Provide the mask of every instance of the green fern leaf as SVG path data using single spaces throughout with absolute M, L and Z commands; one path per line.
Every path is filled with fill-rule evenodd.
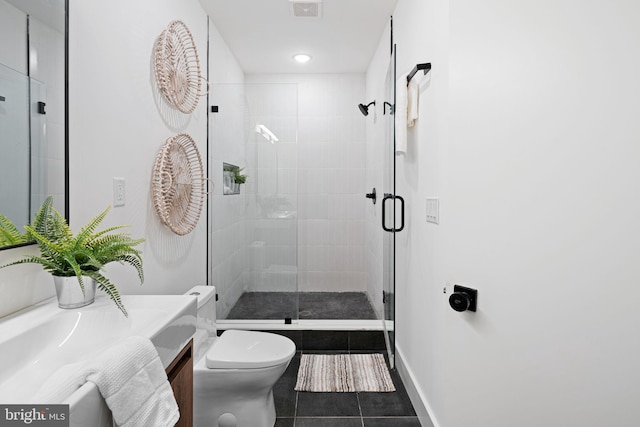
M 0 246 L 13 245 L 30 242 L 29 237 L 27 233 L 23 233 L 19 231 L 17 227 L 4 215 L 0 214 Z
M 108 206 L 107 208 L 96 216 L 87 224 L 83 227 L 76 237 L 76 246 L 83 246 L 87 244 L 91 239 L 94 232 L 97 227 L 104 219 L 110 210 L 112 206 Z
M 128 318 L 128 314 L 121 300 L 121 297 L 117 289 L 108 279 L 98 272 L 87 272 L 86 275 L 94 279 L 98 284 L 98 288 L 106 293 L 110 298 L 122 312 Z

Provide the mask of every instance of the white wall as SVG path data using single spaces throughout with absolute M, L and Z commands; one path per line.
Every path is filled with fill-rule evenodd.
M 202 98 L 196 110 L 190 115 L 182 114 L 168 106 L 157 90 L 152 68 L 152 50 L 156 39 L 172 20 L 181 19 L 193 34 L 202 69 L 206 70 L 207 18 L 198 1 L 119 1 L 102 3 L 71 0 L 70 5 L 70 84 L 69 88 L 70 120 L 70 219 L 72 227 L 80 227 L 112 202 L 113 177 L 123 177 L 126 181 L 126 206 L 114 208 L 103 225 L 131 224 L 130 233 L 147 239 L 142 248 L 146 278 L 143 286 L 138 285 L 133 269 L 116 265 L 108 271 L 122 293 L 181 293 L 196 284 L 204 284 L 206 279 L 206 215 L 204 210 L 196 229 L 183 237 L 174 234 L 161 224 L 155 212 L 150 194 L 151 173 L 156 155 L 164 142 L 177 133 L 185 132 L 193 136 L 206 165 L 206 98 Z
M 53 285 L 53 281 L 49 274 L 36 265 L 26 265 L 10 267 L 0 270 L 0 292 L 3 296 L 0 300 L 0 317 L 13 313 L 21 309 L 55 295 L 55 291 Z M 23 255 L 34 255 L 38 254 L 37 246 L 33 246 L 4 250 L 0 251 L 0 266 L 23 257 Z
M 447 236 L 444 229 L 449 223 L 446 215 L 452 196 L 445 192 L 443 185 L 446 179 L 447 146 L 448 68 L 448 2 L 400 0 L 394 13 L 394 39 L 397 46 L 397 72 L 399 76 L 410 71 L 417 63 L 431 62 L 434 68 L 426 78 L 421 72 L 415 76 L 420 85 L 419 118 L 416 127 L 407 131 L 407 154 L 397 156 L 397 191 L 406 201 L 406 229 L 397 235 L 396 286 L 396 334 L 398 350 L 412 374 L 418 378 L 419 389 L 428 399 L 426 407 L 433 415 L 435 426 L 441 420 L 441 427 L 464 425 L 449 421 L 448 403 L 457 399 L 459 386 L 452 395 L 447 381 L 453 376 L 459 378 L 454 370 L 459 364 L 450 364 L 451 355 L 447 346 L 447 334 L 452 333 L 442 322 L 456 317 L 448 305 L 449 290 L 445 295 L 442 288 L 450 281 L 460 283 L 454 272 L 446 269 Z M 439 226 L 426 223 L 426 197 L 439 197 L 441 217 Z M 467 426 L 484 426 L 474 421 Z M 482 391 L 484 383 L 476 386 Z M 469 286 L 477 285 L 470 281 Z
M 408 154 L 398 163 L 398 192 L 408 201 L 407 229 L 399 235 L 398 250 L 397 333 L 399 353 L 436 426 L 635 426 L 639 373 L 635 367 L 640 351 L 635 329 L 640 319 L 634 304 L 640 295 L 636 242 L 640 239 L 637 160 L 640 154 L 638 116 L 640 85 L 634 71 L 639 65 L 636 42 L 640 35 L 640 5 L 625 1 L 600 2 L 568 0 L 525 3 L 422 0 L 400 0 L 394 14 L 394 32 L 398 48 L 398 71 L 406 72 L 419 62 L 433 62 L 431 78 L 417 77 L 421 80 L 420 117 L 416 128 L 410 132 Z M 456 313 L 448 307 L 447 300 L 455 283 L 479 289 L 478 313 Z M 425 223 L 425 198 L 440 197 L 440 226 Z M 370 67 L 369 78 L 384 79 L 383 68 Z M 384 39 L 379 49 L 389 49 Z

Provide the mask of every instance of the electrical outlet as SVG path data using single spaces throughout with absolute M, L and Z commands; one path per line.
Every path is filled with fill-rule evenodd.
M 125 205 L 126 199 L 125 182 L 124 178 L 113 177 L 113 203 L 114 207 L 123 206 Z

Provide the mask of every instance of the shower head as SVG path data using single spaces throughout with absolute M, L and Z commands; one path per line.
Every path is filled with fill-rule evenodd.
M 374 105 L 375 105 L 375 101 L 373 101 L 366 105 L 362 104 L 362 103 L 358 105 L 358 107 L 361 112 L 364 116 L 368 116 L 369 112 L 368 110 L 369 106 Z

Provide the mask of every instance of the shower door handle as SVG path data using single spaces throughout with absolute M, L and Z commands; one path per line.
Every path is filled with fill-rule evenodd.
M 390 232 L 401 232 L 404 228 L 404 223 L 405 209 L 404 200 L 401 196 L 393 195 L 389 193 L 385 193 L 382 202 L 382 227 L 385 231 Z M 395 228 L 395 216 L 393 227 L 390 228 L 386 226 L 386 208 L 388 200 L 394 200 L 393 206 L 395 210 L 395 201 L 397 198 L 401 204 L 401 211 L 400 216 L 401 220 L 401 224 L 399 228 Z

